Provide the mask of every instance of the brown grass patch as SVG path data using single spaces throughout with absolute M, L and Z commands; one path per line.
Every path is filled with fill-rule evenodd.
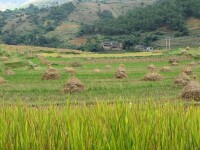
M 60 78 L 60 74 L 59 73 L 56 69 L 52 68 L 50 68 L 46 70 L 42 77 L 42 80 L 55 80 Z
M 79 37 L 81 38 L 77 38 L 70 41 L 70 43 L 71 43 L 78 46 L 84 45 L 86 43 L 87 39 L 83 37 Z
M 41 63 L 48 66 L 52 64 L 51 63 L 43 57 L 41 56 L 39 56 L 37 57 L 40 62 Z
M 68 80 L 66 84 L 65 83 L 64 87 L 62 91 L 65 93 L 70 93 L 70 94 L 84 91 L 84 87 L 83 83 L 80 82 L 79 79 L 74 76 L 71 76 Z
M 194 99 L 196 101 L 200 101 L 200 86 L 199 82 L 198 82 L 194 80 L 193 80 L 189 82 L 184 88 L 181 93 L 181 96 L 179 96 L 183 99 L 187 99 L 191 100 Z

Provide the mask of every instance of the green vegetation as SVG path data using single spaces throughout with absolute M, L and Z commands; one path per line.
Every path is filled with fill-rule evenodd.
M 123 0 L 117 3 L 114 3 L 109 0 L 108 1 L 88 2 L 81 1 L 76 3 L 71 2 L 61 5 L 43 8 L 39 8 L 31 4 L 28 8 L 22 9 L 17 9 L 13 11 L 9 10 L 0 13 L 0 42 L 3 43 L 14 45 L 22 44 L 40 46 L 78 49 L 80 50 L 98 52 L 102 50 L 100 46 L 100 43 L 108 40 L 123 43 L 123 49 L 130 51 L 138 51 L 137 46 L 141 45 L 145 47 L 152 46 L 157 48 L 161 48 L 165 47 L 165 37 L 172 37 L 176 47 L 180 47 L 183 42 L 187 46 L 199 47 L 199 28 L 200 24 L 196 24 L 196 26 L 190 26 L 196 23 L 193 20 L 200 18 L 199 13 L 200 8 L 198 0 L 185 1 L 177 0 L 160 0 L 155 2 L 155 0 L 145 1 L 128 1 L 124 2 Z M 79 43 L 79 38 L 81 38 L 88 42 Z M 188 43 L 184 39 L 190 39 Z
M 157 149 L 178 149 L 182 150 L 187 149 L 199 149 L 199 136 L 200 118 L 199 120 L 200 110 L 194 106 L 185 106 L 179 103 L 175 104 L 171 103 L 156 104 L 149 102 L 145 102 L 143 103 L 127 103 L 105 104 L 98 103 L 91 106 L 82 105 L 78 106 L 71 106 L 67 104 L 63 107 L 59 108 L 57 106 L 53 106 L 41 108 L 31 108 L 24 106 L 20 106 L 2 107 L 0 111 L 0 121 L 1 119 L 0 134 L 1 139 L 0 148 L 3 149 L 78 149 Z
M 28 8 L 24 9 L 17 9 L 13 11 L 7 10 L 3 12 L 0 12 L 0 17 L 2 17 L 0 24 L 1 35 L 0 38 L 3 43 L 13 45 L 23 44 L 30 45 L 40 46 L 57 47 L 61 47 L 63 43 L 56 37 L 48 37 L 44 35 L 48 33 L 49 32 L 55 30 L 55 28 L 63 22 L 67 20 L 70 13 L 74 11 L 75 7 L 72 3 L 67 3 L 60 6 L 56 6 L 49 8 L 43 8 L 39 9 L 39 8 L 31 4 Z M 13 20 L 12 22 L 9 22 L 8 19 Z M 8 21 L 8 23 L 5 22 Z M 20 27 L 23 26 L 22 28 Z
M 155 31 L 158 27 L 167 26 L 168 28 L 169 29 L 177 31 L 183 32 L 183 35 L 187 35 L 187 29 L 184 23 L 184 19 L 189 17 L 193 17 L 200 18 L 200 14 L 199 10 L 200 6 L 197 0 L 193 0 L 189 1 L 185 0 L 184 1 L 180 0 L 160 0 L 158 2 L 148 6 L 132 10 L 131 10 L 126 14 L 116 19 L 110 19 L 99 21 L 95 26 L 99 29 L 97 32 L 110 35 L 125 34 L 132 34 L 130 33 L 141 31 L 139 32 Z M 90 31 L 94 32 L 94 29 Z
M 0 103 L 1 107 L 0 112 L 0 149 L 184 149 L 199 149 L 199 133 L 200 121 L 199 116 L 200 112 L 197 102 L 180 100 L 179 98 L 182 88 L 173 84 L 174 79 L 180 72 L 186 64 L 192 64 L 193 73 L 198 81 L 200 80 L 199 65 L 200 56 L 198 49 L 189 49 L 183 54 L 183 49 L 159 53 L 159 55 L 151 56 L 155 53 L 142 53 L 145 56 L 141 57 L 141 53 L 112 54 L 108 55 L 104 54 L 96 54 L 76 51 L 76 54 L 70 53 L 74 51 L 65 50 L 64 51 L 38 47 L 9 47 L 1 45 L 1 54 L 0 58 L 5 55 L 9 56 L 6 60 L 0 62 L 1 67 L 7 64 L 13 64 L 9 66 L 16 73 L 10 76 L 6 75 L 3 69 L 0 74 L 7 82 L 0 84 Z M 64 85 L 70 74 L 64 71 L 64 67 L 72 65 L 70 64 L 82 64 L 74 66 L 76 70 L 76 76 L 84 85 L 85 89 L 82 93 L 64 94 L 62 91 Z M 40 80 L 47 67 L 41 60 L 49 63 L 60 72 L 61 77 L 57 80 Z M 154 63 L 157 71 L 165 78 L 161 81 L 145 81 L 141 80 L 148 71 L 146 67 Z M 115 72 L 119 65 L 124 67 L 128 74 L 128 78 L 120 79 L 114 78 Z M 161 72 L 160 69 L 164 66 L 169 65 L 168 60 L 174 57 L 180 61 L 178 66 L 170 66 L 170 72 Z M 23 62 L 27 65 L 22 66 L 17 60 Z M 10 50 L 5 53 L 4 47 Z M 99 72 L 94 72 L 98 68 Z
M 173 84 L 174 79 L 185 65 L 193 61 L 197 63 L 199 62 L 199 53 L 197 49 L 195 49 L 188 51 L 188 55 L 193 55 L 193 58 L 181 56 L 182 50 L 171 51 L 163 55 L 161 54 L 153 56 L 148 56 L 155 53 L 138 53 L 138 58 L 136 54 L 129 53 L 125 54 L 96 54 L 84 53 L 80 54 L 60 53 L 47 50 L 39 51 L 34 51 L 25 53 L 18 51 L 23 54 L 18 54 L 15 52 L 10 52 L 12 56 L 8 61 L 1 62 L 2 66 L 11 67 L 16 74 L 12 76 L 6 76 L 3 70 L 0 74 L 7 82 L 0 87 L 0 96 L 4 99 L 6 103 L 14 103 L 19 97 L 23 97 L 23 101 L 32 104 L 47 104 L 51 102 L 61 104 L 65 103 L 65 100 L 69 98 L 73 101 L 83 101 L 90 102 L 95 100 L 93 99 L 114 101 L 120 98 L 128 101 L 129 99 L 144 100 L 151 98 L 155 100 L 160 100 L 177 99 L 182 89 L 181 87 L 178 87 Z M 64 67 L 70 67 L 74 62 L 78 62 L 83 66 L 76 67 L 77 72 L 76 77 L 85 85 L 85 91 L 81 93 L 71 94 L 71 95 L 62 93 L 61 91 L 70 74 L 64 71 Z M 52 64 L 52 67 L 56 68 L 60 72 L 61 78 L 54 81 L 45 81 L 41 80 L 43 74 L 48 67 L 38 60 L 37 55 L 44 57 L 46 61 Z M 157 67 L 157 71 L 164 77 L 163 81 L 150 82 L 142 81 L 144 75 L 148 73 L 147 66 L 153 64 Z M 168 60 L 175 55 L 180 57 L 180 65 L 172 68 L 171 72 L 160 72 L 160 69 L 164 66 L 169 65 Z M 113 78 L 116 71 L 120 64 L 124 64 L 128 74 L 128 78 L 121 80 Z M 199 79 L 198 65 L 193 67 L 194 74 Z M 100 71 L 100 73 L 95 73 L 93 72 L 97 67 Z M 106 69 L 106 65 L 111 65 L 110 69 Z
M 190 32 L 185 22 L 188 18 L 192 17 L 196 18 L 200 18 L 200 5 L 198 0 L 190 0 L 192 1 L 184 0 L 160 0 L 155 3 L 151 5 L 148 5 L 145 7 L 136 8 L 128 11 L 126 14 L 122 15 L 117 18 L 105 18 L 98 20 L 95 24 L 91 25 L 86 24 L 81 28 L 80 33 L 83 34 L 99 34 L 104 35 L 104 39 L 116 40 L 122 42 L 124 46 L 124 49 L 129 50 L 133 50 L 135 45 L 152 46 L 153 42 L 166 37 L 166 36 L 173 37 L 178 37 L 189 36 Z M 190 36 L 199 40 L 199 35 L 197 32 L 196 35 Z M 165 30 L 161 30 L 161 28 L 165 28 Z

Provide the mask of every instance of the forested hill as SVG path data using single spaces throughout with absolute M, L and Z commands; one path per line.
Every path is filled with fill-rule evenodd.
M 162 27 L 166 27 L 171 30 L 178 31 L 180 36 L 181 35 L 187 35 L 188 31 L 186 26 L 184 22 L 187 18 L 191 17 L 200 18 L 200 4 L 199 0 L 160 0 L 158 1 L 152 5 L 131 10 L 127 13 L 124 15 L 122 15 L 115 19 L 116 18 L 110 18 L 102 19 L 98 21 L 93 25 L 85 25 L 83 29 L 82 28 L 82 33 L 86 34 L 91 33 L 98 33 L 108 35 L 130 34 L 138 31 L 143 32 L 155 31 L 157 28 Z
M 20 44 L 40 46 L 70 48 L 93 51 L 100 51 L 100 43 L 106 40 L 122 42 L 123 48 L 127 50 L 133 50 L 136 45 L 152 46 L 152 42 L 157 47 L 163 47 L 166 35 L 175 38 L 179 37 L 179 41 L 173 40 L 173 42 L 186 44 L 185 39 L 188 41 L 197 41 L 195 45 L 199 47 L 200 33 L 200 5 L 199 0 L 120 0 L 100 0 L 93 2 L 93 0 L 78 0 L 60 5 L 56 5 L 52 7 L 37 7 L 32 4 L 27 8 L 18 9 L 12 10 L 0 11 L 0 43 L 16 45 Z M 182 36 L 190 36 L 191 38 L 186 37 L 182 40 Z
M 47 33 L 55 30 L 57 26 L 58 26 L 63 22 L 67 20 L 69 15 L 74 11 L 75 7 L 71 1 L 70 3 L 66 3 L 62 5 L 58 6 L 42 8 L 37 7 L 32 4 L 27 8 L 21 9 L 17 9 L 13 11 L 9 10 L 4 11 L 0 11 L 0 42 L 7 44 L 15 45 L 19 44 L 32 45 L 42 46 L 55 47 L 59 46 L 61 42 L 60 42 L 59 38 L 55 37 L 50 37 L 46 36 Z

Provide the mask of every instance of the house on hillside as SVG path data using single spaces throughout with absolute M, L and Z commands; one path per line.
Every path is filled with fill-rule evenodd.
M 105 41 L 107 42 L 103 42 L 102 41 L 101 46 L 104 50 L 116 50 L 117 51 L 122 50 L 123 46 L 122 43 L 120 43 L 116 41 Z
M 146 50 L 146 52 L 153 52 L 154 51 L 153 47 L 147 47 Z
M 148 47 L 141 45 L 136 45 L 134 48 L 135 51 L 146 52 L 153 52 L 154 51 L 153 47 Z

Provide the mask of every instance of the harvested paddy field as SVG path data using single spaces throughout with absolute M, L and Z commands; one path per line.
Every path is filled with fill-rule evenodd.
M 23 46 L 20 47 L 1 45 L 0 54 L 0 108 L 0 149 L 107 149 L 195 149 L 199 149 L 199 136 L 200 120 L 199 118 L 200 82 L 200 53 L 198 49 L 181 49 L 164 52 L 154 53 L 145 53 L 105 54 L 98 54 L 69 50 L 59 49 L 38 48 Z
M 187 52 L 191 53 L 195 52 L 195 56 L 189 55 L 182 55 L 180 50 L 175 50 L 170 52 L 148 53 L 149 52 L 141 53 L 109 54 L 95 54 L 84 52 L 75 51 L 71 50 L 63 50 L 65 49 L 58 50 L 38 47 L 34 49 L 26 46 L 16 47 L 11 47 L 9 52 L 9 47 L 2 45 L 1 52 L 2 57 L 8 56 L 6 61 L 1 61 L 1 69 L 0 76 L 3 77 L 6 82 L 0 85 L 0 89 L 1 103 L 11 103 L 15 102 L 19 99 L 30 104 L 45 104 L 52 103 L 64 104 L 69 98 L 72 102 L 79 101 L 91 102 L 94 101 L 114 101 L 118 100 L 129 101 L 136 101 L 152 99 L 153 100 L 177 100 L 182 89 L 182 87 L 174 85 L 174 81 L 184 67 L 192 62 L 195 64 L 191 67 L 193 74 L 189 77 L 196 76 L 196 80 L 200 80 L 199 63 L 199 59 L 195 49 Z M 80 92 L 70 93 L 61 92 L 64 86 L 71 75 L 71 73 L 66 71 L 65 68 L 71 68 L 75 70 L 74 76 L 84 85 L 84 89 Z M 162 80 L 154 81 L 147 81 L 143 80 L 144 76 L 150 74 L 148 67 L 150 65 L 154 65 L 156 73 L 162 76 Z M 120 65 L 123 65 L 126 71 L 126 78 L 119 79 L 115 77 L 116 72 Z M 55 75 L 50 72 L 49 80 L 42 80 L 44 73 L 48 70 L 56 70 L 57 74 L 55 80 L 51 80 Z M 179 61 L 177 66 L 172 66 L 169 62 L 170 58 L 175 58 Z M 5 72 L 9 67 L 15 74 L 8 76 Z M 170 66 L 170 71 L 161 71 L 164 66 Z

